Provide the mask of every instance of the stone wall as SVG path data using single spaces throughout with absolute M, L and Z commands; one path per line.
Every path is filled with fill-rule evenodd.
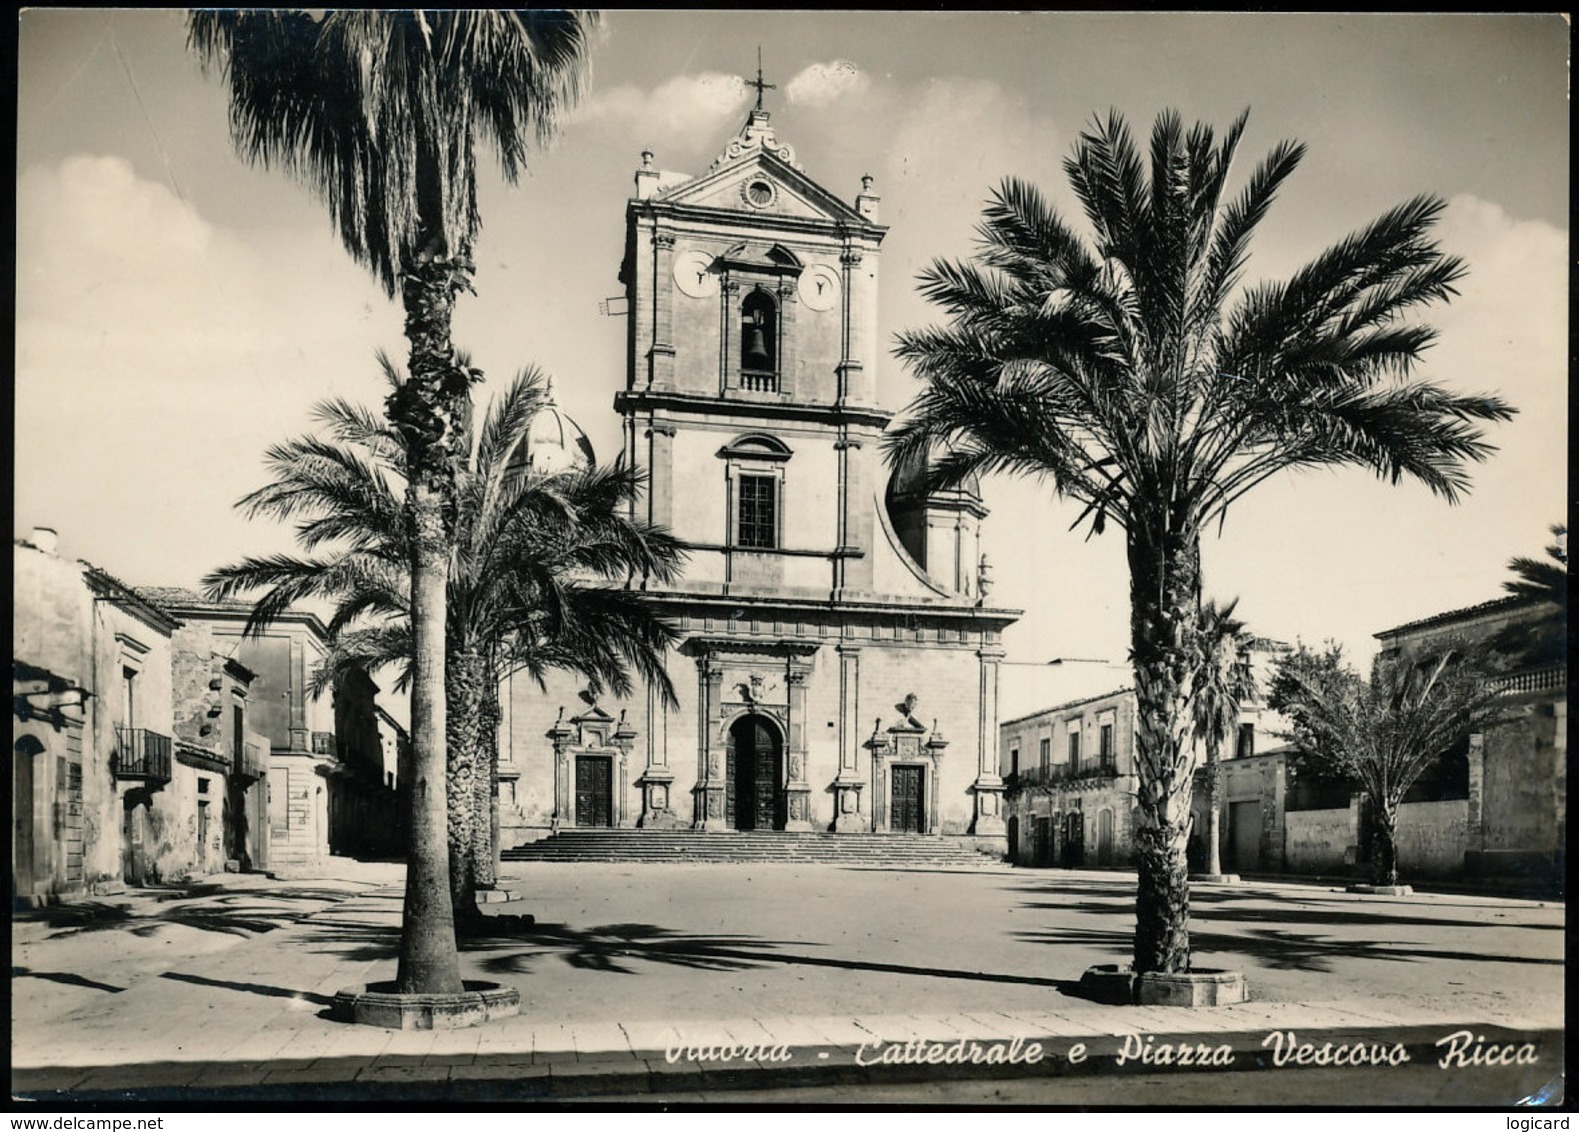
M 1462 872 L 1467 838 L 1467 802 L 1463 800 L 1408 803 L 1400 806 L 1396 836 L 1400 873 L 1406 878 L 1414 875 L 1436 877 L 1458 876 Z
M 1353 814 L 1351 808 L 1287 812 L 1285 816 L 1285 858 L 1287 871 L 1298 874 L 1317 875 L 1343 874 L 1352 870 L 1353 848 Z

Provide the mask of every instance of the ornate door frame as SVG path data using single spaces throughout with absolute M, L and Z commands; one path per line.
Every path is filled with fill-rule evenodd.
M 896 764 L 920 765 L 923 769 L 924 828 L 921 835 L 936 835 L 939 831 L 940 760 L 948 743 L 935 727 L 925 742 L 921 739 L 929 730 L 909 715 L 882 734 L 876 730 L 864 746 L 872 752 L 872 815 L 874 832 L 893 832 L 891 815 L 892 767 Z M 913 699 L 906 702 L 908 708 Z
M 726 814 L 726 756 L 732 727 L 743 716 L 754 713 L 765 717 L 778 729 L 782 742 L 785 831 L 811 831 L 806 743 L 807 681 L 818 644 L 788 640 L 745 641 L 727 638 L 692 638 L 684 647 L 698 659 L 698 760 L 696 784 L 693 790 L 695 808 L 694 829 L 731 830 Z
M 554 748 L 555 803 L 551 821 L 552 830 L 575 825 L 575 757 L 583 755 L 601 756 L 611 759 L 610 785 L 612 794 L 611 819 L 613 828 L 629 828 L 632 824 L 628 796 L 628 757 L 637 732 L 627 722 L 623 711 L 617 720 L 594 703 L 587 710 L 567 721 L 561 709 L 559 718 L 547 734 Z

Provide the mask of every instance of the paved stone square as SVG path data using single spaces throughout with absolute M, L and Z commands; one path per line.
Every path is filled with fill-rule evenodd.
M 1545 1062 L 1561 1055 L 1564 909 L 1558 904 L 1459 895 L 1363 896 L 1306 885 L 1199 886 L 1194 895 L 1196 963 L 1244 970 L 1253 1000 L 1221 1009 L 1106 1007 L 1075 995 L 1075 982 L 1086 966 L 1128 958 L 1134 880 L 1120 873 L 1025 870 L 870 870 L 812 865 L 510 865 L 503 884 L 521 898 L 488 910 L 535 915 L 533 927 L 465 942 L 463 974 L 519 987 L 522 1015 L 470 1030 L 402 1033 L 333 1022 L 326 1008 L 338 988 L 394 976 L 401 894 L 401 867 L 346 862 L 341 876 L 300 882 L 248 877 L 194 895 L 142 892 L 21 916 L 12 947 L 14 1091 L 327 1089 L 361 1086 L 463 1097 L 689 1089 L 782 1079 L 784 1066 L 674 1064 L 664 1052 L 686 1043 L 793 1047 L 802 1081 L 870 1076 L 857 1051 L 874 1043 L 1034 1040 L 1089 1043 L 1111 1059 L 1124 1035 L 1140 1032 L 1230 1044 L 1247 1065 L 1269 1033 L 1392 1035 L 1429 1060 L 1432 1041 L 1456 1027 L 1498 1028 L 1503 1040 L 1542 1031 Z

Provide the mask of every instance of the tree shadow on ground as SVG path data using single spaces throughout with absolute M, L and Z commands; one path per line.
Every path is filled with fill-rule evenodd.
M 637 962 L 707 971 L 734 971 L 775 965 L 820 967 L 875 973 L 1062 988 L 1072 984 L 1064 980 L 1008 973 L 871 961 L 803 951 L 814 944 L 763 940 L 742 936 L 691 935 L 654 925 L 625 923 L 582 929 L 563 924 L 534 924 L 521 931 L 489 937 L 473 936 L 464 949 L 469 953 L 492 952 L 483 959 L 484 970 L 497 975 L 530 973 L 538 960 L 557 957 L 576 969 L 625 974 L 642 974 Z
M 1370 960 L 1409 962 L 1452 960 L 1481 964 L 1498 962 L 1562 966 L 1564 960 L 1479 953 L 1428 947 L 1409 941 L 1317 939 L 1307 934 L 1263 927 L 1239 934 L 1190 931 L 1191 951 L 1254 957 L 1266 968 L 1328 973 L 1337 961 Z M 1132 950 L 1133 930 L 1065 928 L 1014 933 L 1022 941 L 1060 946 L 1075 944 L 1126 955 Z
M 350 961 L 379 961 L 398 957 L 401 935 L 399 923 L 391 925 L 337 917 L 320 916 L 312 918 L 305 934 L 300 938 L 300 946 L 316 952 L 331 952 Z
M 334 999 L 317 993 L 255 983 L 215 979 L 207 977 L 171 971 L 160 973 L 159 978 L 195 985 L 230 990 L 269 997 L 304 1001 L 327 1007 L 332 1005 Z
M 121 931 L 146 939 L 157 934 L 164 926 L 177 925 L 204 931 L 248 937 L 286 927 L 317 911 L 322 905 L 347 899 L 357 893 L 325 888 L 290 888 L 224 893 L 222 886 L 207 886 L 195 895 L 189 888 L 155 896 L 144 912 L 137 904 L 88 901 L 50 906 L 15 915 L 16 922 L 40 922 L 52 928 L 48 939 L 59 939 L 92 932 Z
M 122 993 L 126 988 L 93 980 L 77 974 L 66 972 L 35 971 L 25 967 L 12 966 L 11 973 L 13 980 L 24 977 L 38 979 L 112 993 Z
M 1207 905 L 1195 918 L 1201 922 L 1265 922 L 1271 919 L 1280 923 L 1323 925 L 1358 924 L 1423 928 L 1526 928 L 1562 932 L 1563 924 L 1497 922 L 1493 920 L 1472 920 L 1433 917 L 1429 914 L 1431 906 L 1420 906 L 1416 915 L 1409 915 L 1384 911 L 1365 912 L 1336 908 L 1320 908 L 1294 904 L 1281 904 L 1268 908 L 1263 900 L 1255 901 L 1259 906 L 1231 907 L 1220 901 L 1199 901 L 1192 892 L 1191 906 Z M 1087 899 L 1060 903 L 1040 902 L 1024 902 L 1019 907 L 1034 910 L 1093 915 L 1134 915 L 1134 902 L 1113 900 L 1101 901 Z

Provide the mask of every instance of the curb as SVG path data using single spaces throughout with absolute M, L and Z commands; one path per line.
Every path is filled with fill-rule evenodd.
M 663 1050 L 576 1055 L 567 1051 L 536 1059 L 526 1053 L 503 1053 L 466 1060 L 451 1055 L 321 1058 L 307 1064 L 256 1062 L 168 1062 L 116 1067 L 47 1067 L 13 1070 L 12 1095 L 18 1099 L 94 1105 L 130 1101 L 168 1103 L 238 1100 L 317 1102 L 366 1097 L 461 1100 L 561 1100 L 839 1085 L 889 1085 L 951 1080 L 984 1080 L 1301 1069 L 1354 1065 L 1383 1072 L 1398 1064 L 1433 1065 L 1456 1047 L 1460 1065 L 1521 1064 L 1544 1083 L 1563 1061 L 1564 1037 L 1561 1030 L 1517 1031 L 1498 1026 L 1443 1024 L 1421 1026 L 1224 1033 L 1188 1030 L 1156 1035 L 982 1039 L 868 1043 L 855 1049 L 845 1046 L 748 1047 L 730 1060 L 694 1060 Z M 946 1061 L 931 1051 L 985 1050 L 996 1045 L 1006 1060 L 996 1062 Z

